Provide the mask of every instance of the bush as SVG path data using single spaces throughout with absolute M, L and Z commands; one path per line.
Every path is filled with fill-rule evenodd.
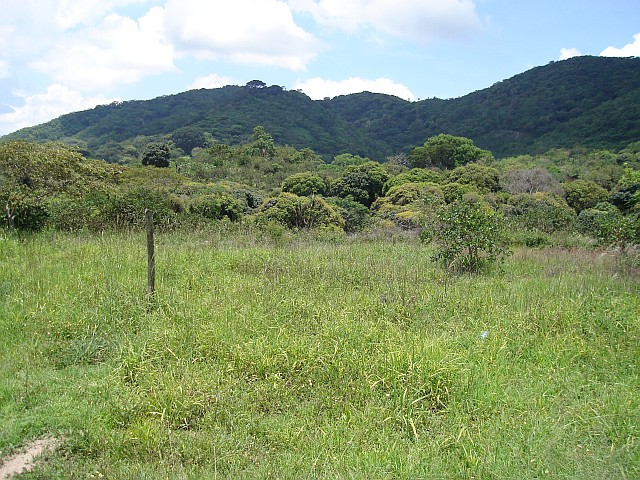
M 370 211 L 366 206 L 347 198 L 332 197 L 327 200 L 337 211 L 342 217 L 344 221 L 344 231 L 351 233 L 364 230 L 369 224 L 371 216 Z
M 291 175 L 285 179 L 282 185 L 282 191 L 292 193 L 299 196 L 323 195 L 326 193 L 327 187 L 326 183 L 323 178 L 316 174 L 311 172 L 302 172 Z
M 260 208 L 260 212 L 257 215 L 259 220 L 269 222 L 276 222 L 291 228 L 296 228 L 307 229 L 333 225 L 344 228 L 345 222 L 340 214 L 322 198 L 317 196 L 305 197 L 298 196 L 291 193 L 284 192 L 275 197 L 266 199 Z
M 516 228 L 530 230 L 537 230 L 547 233 L 552 233 L 560 231 L 573 229 L 576 221 L 576 214 L 574 210 L 568 206 L 564 199 L 554 194 L 538 192 L 533 194 L 525 194 L 515 195 L 508 199 L 509 204 L 504 207 L 505 216 L 509 217 Z
M 500 188 L 500 173 L 494 168 L 473 163 L 471 163 L 456 168 L 448 174 L 448 183 L 456 183 L 475 186 L 481 193 L 492 192 L 497 192 Z
M 622 215 L 613 205 L 605 203 L 601 203 L 592 208 L 583 210 L 578 217 L 578 225 L 581 232 L 598 240 L 601 244 L 613 246 L 625 247 L 631 245 L 636 245 L 640 243 L 640 223 L 638 215 Z
M 219 220 L 226 217 L 233 221 L 239 220 L 243 209 L 241 203 L 234 196 L 224 193 L 217 193 L 215 194 L 201 195 L 192 201 L 189 208 L 190 212 L 212 220 Z
M 505 246 L 505 241 L 502 218 L 493 210 L 481 204 L 471 204 L 464 202 L 455 202 L 438 210 L 433 218 L 422 233 L 421 238 L 426 241 L 435 243 L 436 249 L 433 259 L 441 263 L 449 270 L 465 272 L 476 272 L 487 269 L 498 263 L 509 253 Z
M 563 186 L 565 193 L 567 204 L 571 207 L 578 213 L 585 209 L 593 207 L 598 203 L 605 202 L 609 199 L 609 193 L 603 188 L 594 182 L 586 180 L 574 180 L 576 181 L 564 183 Z
M 443 176 L 439 171 L 422 168 L 414 168 L 409 171 L 397 175 L 387 180 L 383 187 L 383 195 L 387 195 L 391 188 L 410 183 L 426 183 L 428 182 L 438 184 L 442 182 Z
M 446 203 L 453 203 L 462 200 L 463 195 L 472 192 L 477 192 L 477 188 L 475 186 L 468 184 L 461 184 L 456 182 L 452 183 L 449 183 L 441 187 L 444 197 Z

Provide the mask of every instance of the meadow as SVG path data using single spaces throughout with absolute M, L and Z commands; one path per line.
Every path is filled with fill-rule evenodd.
M 159 234 L 156 239 L 157 276 L 155 298 L 146 296 L 146 254 L 144 233 L 41 233 L 22 237 L 0 231 L 0 457 L 35 439 L 54 435 L 61 445 L 21 478 L 202 479 L 230 478 L 423 479 L 640 479 L 640 286 L 638 270 L 618 255 L 586 248 L 519 248 L 492 274 L 451 275 L 432 262 L 430 247 L 409 236 L 360 234 L 354 237 L 263 231 L 223 223 L 210 229 Z

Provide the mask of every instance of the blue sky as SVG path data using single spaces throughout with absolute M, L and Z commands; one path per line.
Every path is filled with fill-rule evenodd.
M 479 90 L 534 67 L 578 55 L 640 56 L 640 0 L 281 0 L 3 0 L 0 21 L 0 135 L 53 119 L 60 115 L 117 100 L 147 99 L 197 88 L 215 88 L 228 84 L 243 85 L 254 78 L 290 89 L 299 89 L 315 99 L 362 91 L 389 93 L 412 101 L 431 97 L 454 98 Z

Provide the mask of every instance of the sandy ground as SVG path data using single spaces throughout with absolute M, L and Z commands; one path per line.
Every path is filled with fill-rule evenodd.
M 0 466 L 0 480 L 10 479 L 15 475 L 28 471 L 34 468 L 36 458 L 46 451 L 54 449 L 58 442 L 55 438 L 43 438 L 35 441 L 25 447 L 23 451 L 1 461 Z

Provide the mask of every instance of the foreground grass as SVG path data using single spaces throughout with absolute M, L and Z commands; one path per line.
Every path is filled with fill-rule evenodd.
M 43 234 L 24 241 L 0 233 L 0 449 L 4 455 L 33 438 L 52 435 L 64 438 L 62 447 L 26 478 L 339 478 L 640 478 L 640 395 L 640 306 L 638 280 L 617 266 L 617 258 L 584 251 L 522 250 L 509 259 L 502 273 L 489 276 L 448 276 L 428 261 L 429 251 L 416 242 L 367 239 L 328 241 L 286 236 L 275 242 L 248 234 L 215 231 L 160 235 L 157 246 L 158 272 L 156 301 L 145 299 L 146 261 L 143 235 L 78 236 Z

